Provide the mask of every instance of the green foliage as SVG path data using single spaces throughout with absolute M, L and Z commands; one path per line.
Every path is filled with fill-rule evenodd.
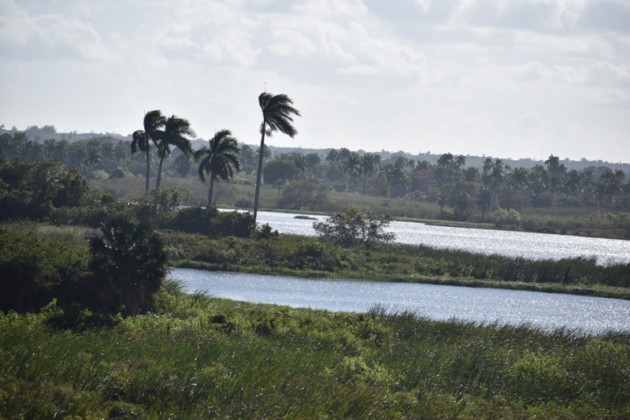
M 123 202 L 118 200 L 109 193 L 88 193 L 83 201 L 83 205 L 78 207 L 71 207 L 55 208 L 51 210 L 50 219 L 53 223 L 60 225 L 80 225 L 95 228 L 99 227 L 106 219 L 114 216 L 132 211 L 128 205 Z
M 174 212 L 187 201 L 188 193 L 186 190 L 179 188 L 165 188 L 153 190 L 147 195 L 141 198 L 135 203 L 132 204 L 131 209 L 140 220 L 149 220 L 153 222 L 157 225 L 161 225 L 168 222 L 168 219 L 173 216 Z
M 41 238 L 32 231 L 0 227 L 0 290 L 0 310 L 5 311 L 13 310 L 18 312 L 37 311 L 47 304 L 55 297 L 61 304 L 65 304 L 76 298 L 87 272 L 88 258 L 86 249 L 77 247 L 65 241 L 50 242 Z
M 144 312 L 152 308 L 153 296 L 159 289 L 168 271 L 167 256 L 163 249 L 162 239 L 145 223 L 137 223 L 124 216 L 112 219 L 101 226 L 100 235 L 92 237 L 90 241 L 91 260 L 89 266 L 92 271 L 94 280 L 90 286 L 97 295 L 95 301 L 96 309 L 108 313 L 115 313 L 119 311 L 127 315 L 132 315 Z
M 384 243 L 394 239 L 394 234 L 383 232 L 391 221 L 391 217 L 387 215 L 383 216 L 379 216 L 372 213 L 363 214 L 355 208 L 349 208 L 343 211 L 335 213 L 323 222 L 315 222 L 313 226 L 316 232 L 322 237 L 346 247 L 361 245 L 371 245 L 379 243 Z
M 521 224 L 521 216 L 519 212 L 514 209 L 506 209 L 500 208 L 494 212 L 493 216 L 495 223 L 497 227 L 506 228 L 516 229 L 520 228 Z
M 214 208 L 187 207 L 179 210 L 175 216 L 166 224 L 167 228 L 184 232 L 193 233 L 199 233 L 207 236 L 211 238 L 217 238 L 229 236 L 242 237 L 251 237 L 255 229 L 253 218 L 249 212 L 221 212 Z
M 522 327 L 479 326 L 460 322 L 439 322 L 418 318 L 409 313 L 389 314 L 377 309 L 368 314 L 347 314 L 225 301 L 198 294 L 184 295 L 172 286 L 157 293 L 156 313 L 118 320 L 115 327 L 87 328 L 76 334 L 49 328 L 50 313 L 33 316 L 0 315 L 0 418 L 51 418 L 55 416 L 91 418 L 120 417 L 162 418 L 456 418 L 626 418 L 630 412 L 630 340 L 627 333 L 588 337 L 568 331 L 544 332 Z
M 531 260 L 417 246 L 396 244 L 385 244 L 369 247 L 344 247 L 327 240 L 286 235 L 255 235 L 256 239 L 234 238 L 212 240 L 205 236 L 166 231 L 163 236 L 169 256 L 178 265 L 209 269 L 341 278 L 353 278 L 370 280 L 416 282 L 548 291 L 630 298 L 630 264 L 600 266 L 594 259 L 582 258 L 559 260 Z
M 78 207 L 83 203 L 88 192 L 87 183 L 77 170 L 65 171 L 57 161 L 43 160 L 30 163 L 21 163 L 17 161 L 6 161 L 0 157 L 0 220 L 23 219 L 32 219 L 41 220 L 47 218 L 55 208 Z

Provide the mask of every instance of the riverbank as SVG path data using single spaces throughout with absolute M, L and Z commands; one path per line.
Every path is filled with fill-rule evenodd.
M 387 314 L 376 308 L 368 314 L 347 314 L 232 302 L 199 295 L 183 295 L 174 284 L 167 284 L 157 296 L 155 309 L 151 314 L 115 320 L 108 328 L 80 324 L 75 332 L 56 329 L 51 321 L 57 310 L 52 306 L 39 315 L 0 315 L 0 385 L 0 417 L 52 418 L 56 416 L 174 418 L 283 418 L 398 418 L 402 417 L 461 418 L 511 417 L 516 418 L 622 418 L 630 416 L 630 335 L 585 336 L 567 330 L 550 333 L 529 328 L 432 321 L 405 314 Z
M 272 236 L 266 239 L 227 238 L 216 241 L 200 235 L 166 231 L 162 234 L 172 264 L 177 267 L 196 268 L 214 271 L 228 271 L 321 278 L 428 283 L 472 287 L 487 287 L 559 293 L 630 299 L 630 265 L 599 266 L 593 259 L 578 258 L 555 261 L 546 260 L 536 261 L 492 255 L 488 256 L 460 251 L 432 249 L 428 247 L 397 244 L 381 245 L 368 248 L 363 247 L 345 248 L 326 243 L 317 238 L 286 235 Z

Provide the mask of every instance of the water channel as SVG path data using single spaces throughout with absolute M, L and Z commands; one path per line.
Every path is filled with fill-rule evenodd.
M 417 284 L 309 279 L 281 276 L 256 275 L 241 273 L 213 272 L 189 269 L 173 269 L 170 276 L 181 284 L 186 292 L 202 291 L 216 297 L 242 301 L 265 303 L 334 311 L 365 312 L 377 304 L 391 311 L 408 311 L 437 320 L 459 319 L 467 321 L 516 325 L 524 324 L 548 330 L 560 328 L 576 329 L 589 334 L 601 333 L 607 331 L 621 331 L 630 332 L 630 301 L 623 300 L 549 293 Z
M 496 254 L 513 257 L 522 257 L 528 259 L 557 259 L 582 257 L 595 257 L 600 264 L 630 263 L 630 241 L 611 239 L 583 237 L 568 235 L 548 234 L 487 229 L 463 228 L 427 225 L 423 223 L 393 221 L 387 230 L 396 234 L 396 242 L 407 244 L 425 245 L 437 248 L 447 248 L 485 254 Z M 326 216 L 313 216 L 314 220 L 296 219 L 293 213 L 259 212 L 258 217 L 259 224 L 267 223 L 274 229 L 281 233 L 311 236 L 316 234 L 312 226 L 315 220 L 325 220 Z

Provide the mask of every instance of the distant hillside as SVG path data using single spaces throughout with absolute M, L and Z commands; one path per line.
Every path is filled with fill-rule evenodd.
M 41 127 L 35 126 L 29 126 L 24 132 L 28 140 L 39 142 L 52 139 L 57 140 L 65 140 L 71 142 L 96 138 L 104 137 L 122 140 L 131 140 L 131 135 L 126 135 L 126 136 L 116 133 L 77 133 L 77 131 L 66 133 L 57 132 L 54 126 L 50 125 L 46 125 Z M 22 130 L 17 130 L 15 127 L 11 129 L 0 128 L 0 135 L 6 133 L 10 134 Z
M 28 139 L 33 141 L 42 142 L 49 139 L 75 141 L 104 137 L 130 141 L 131 135 L 123 135 L 115 133 L 79 133 L 75 132 L 65 133 L 58 133 L 53 125 L 39 127 L 35 125 L 29 127 L 24 131 Z M 531 168 L 537 165 L 544 165 L 544 160 L 536 160 L 528 158 L 513 159 L 494 156 L 480 156 L 466 155 L 466 166 L 473 167 L 482 167 L 484 161 L 488 158 L 493 159 L 500 158 L 506 166 Z M 560 162 L 568 169 L 582 170 L 591 167 L 606 167 L 616 170 L 621 170 L 630 175 L 630 163 L 615 163 L 598 160 L 592 160 L 582 159 L 578 161 L 561 158 Z M 414 154 L 401 151 L 394 152 L 383 150 L 378 152 L 383 162 L 400 156 L 417 161 L 426 161 L 430 163 L 436 163 L 441 154 L 422 153 Z M 307 154 L 316 153 L 324 160 L 331 149 L 279 147 L 267 144 L 274 156 L 290 153 Z M 192 143 L 195 149 L 206 146 L 207 139 L 197 139 Z M 14 128 L 8 129 L 4 128 L 0 128 L 0 134 L 20 131 Z M 248 145 L 255 149 L 258 144 Z M 365 152 L 363 150 L 359 150 L 360 155 Z M 458 153 L 450 152 L 456 155 Z

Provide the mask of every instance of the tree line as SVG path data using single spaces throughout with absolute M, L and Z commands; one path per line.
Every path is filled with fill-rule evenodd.
M 591 167 L 581 170 L 569 169 L 553 154 L 543 163 L 530 168 L 508 166 L 500 159 L 486 159 L 480 168 L 466 165 L 466 157 L 449 153 L 441 155 L 435 164 L 399 156 L 384 161 L 378 153 L 359 153 L 343 148 L 330 150 L 323 160 L 317 153 L 306 154 L 292 153 L 283 154 L 268 162 L 264 170 L 265 182 L 279 187 L 279 204 L 291 205 L 291 184 L 309 182 L 327 186 L 339 192 L 360 193 L 385 197 L 399 197 L 436 203 L 440 206 L 441 217 L 462 220 L 470 220 L 476 217 L 484 221 L 490 212 L 500 208 L 507 209 L 563 207 L 596 207 L 609 210 L 626 211 L 630 209 L 630 178 L 621 170 L 604 167 Z
M 149 111 L 144 117 L 143 128 L 133 133 L 131 143 L 106 137 L 75 142 L 51 139 L 40 142 L 28 141 L 23 133 L 0 134 L 0 152 L 5 157 L 28 161 L 44 157 L 57 159 L 67 167 L 75 168 L 86 177 L 122 177 L 129 173 L 137 175 L 144 174 L 146 194 L 150 191 L 150 178 L 155 176 L 155 188 L 159 190 L 163 172 L 188 177 L 195 168 L 200 180 L 208 182 L 208 204 L 213 205 L 214 185 L 217 180 L 231 180 L 240 169 L 248 177 L 256 173 L 253 209 L 256 216 L 260 197 L 260 188 L 263 183 L 277 190 L 277 207 L 290 209 L 333 210 L 327 198 L 330 191 L 345 192 L 430 202 L 439 205 L 440 218 L 462 220 L 486 220 L 490 213 L 500 209 L 517 210 L 524 208 L 584 207 L 618 211 L 630 210 L 630 180 L 623 170 L 594 165 L 583 169 L 569 169 L 553 154 L 544 163 L 529 167 L 513 167 L 498 159 L 486 158 L 481 167 L 467 165 L 465 156 L 446 153 L 433 162 L 394 155 L 384 159 L 381 154 L 350 151 L 346 148 L 332 149 L 325 154 L 292 152 L 272 156 L 264 140 L 276 130 L 293 137 L 296 133 L 292 117 L 300 115 L 288 96 L 263 93 L 258 97 L 263 117 L 260 129 L 261 149 L 242 144 L 226 129 L 216 132 L 205 146 L 193 152 L 192 143 L 194 132 L 187 120 L 176 116 L 165 117 L 160 110 Z

